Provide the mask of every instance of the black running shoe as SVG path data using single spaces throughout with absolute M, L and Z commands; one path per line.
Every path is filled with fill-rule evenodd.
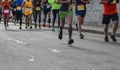
M 105 42 L 109 42 L 108 36 L 105 36 L 104 38 Z
M 68 44 L 70 44 L 74 43 L 74 40 L 72 39 L 71 38 L 68 42 Z
M 35 22 L 35 29 L 37 29 L 37 24 Z
M 114 35 L 111 35 L 111 39 L 114 41 L 112 42 L 116 42 L 117 40 Z
M 58 36 L 58 37 L 61 41 L 62 37 L 62 32 L 60 32 Z
M 84 37 L 84 35 L 82 34 L 80 34 L 80 39 L 83 39 Z
M 41 25 L 39 23 L 39 27 L 41 30 Z
M 25 28 L 27 29 L 28 28 L 26 24 Z
M 32 26 L 30 26 L 30 29 L 32 29 Z
M 19 29 L 21 30 L 22 28 L 20 25 Z

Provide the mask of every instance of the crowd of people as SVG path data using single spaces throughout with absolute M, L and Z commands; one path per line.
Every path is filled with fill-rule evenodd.
M 28 26 L 31 30 L 32 28 L 32 17 L 33 15 L 34 25 L 36 29 L 37 27 L 41 28 L 41 24 L 43 27 L 46 27 L 46 18 L 48 18 L 48 28 L 51 28 L 51 10 L 52 12 L 53 17 L 52 20 L 52 31 L 55 31 L 55 25 L 54 27 L 55 21 L 58 15 L 58 27 L 59 31 L 58 38 L 61 40 L 63 37 L 63 30 L 65 22 L 65 18 L 67 18 L 68 28 L 68 35 L 69 37 L 68 44 L 70 44 L 74 43 L 74 40 L 72 38 L 72 34 L 73 28 L 72 30 L 73 13 L 75 13 L 78 21 L 77 25 L 79 34 L 80 35 L 80 39 L 82 39 L 84 38 L 84 34 L 82 32 L 82 27 L 81 27 L 84 22 L 84 18 L 86 14 L 86 4 L 88 4 L 91 2 L 88 0 L 16 0 L 8 1 L 10 0 L 5 0 L 0 2 L 0 22 L 2 17 L 3 17 L 4 21 L 4 25 L 6 30 L 9 25 L 8 24 L 10 17 L 10 13 L 12 10 L 12 19 L 14 19 L 14 24 L 17 21 L 19 21 L 20 25 L 19 29 L 22 29 L 22 24 L 23 20 L 22 18 L 24 15 L 25 19 L 25 27 L 27 30 Z M 100 3 L 103 4 L 103 22 L 102 22 L 104 25 L 104 32 L 105 36 L 104 40 L 105 42 L 109 42 L 108 35 L 108 29 L 110 21 L 112 20 L 114 24 L 113 25 L 113 31 L 111 37 L 114 42 L 118 41 L 117 40 L 115 37 L 116 32 L 118 28 L 119 19 L 118 14 L 117 3 L 119 3 L 119 0 L 101 0 Z M 43 24 L 42 25 L 41 23 L 41 12 L 43 12 Z M 73 6 L 75 6 L 75 12 L 73 12 Z M 88 10 L 87 12 L 89 12 Z

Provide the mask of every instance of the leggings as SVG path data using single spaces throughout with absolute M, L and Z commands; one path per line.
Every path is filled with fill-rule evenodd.
M 34 18 L 33 16 L 35 24 L 37 21 L 37 17 L 39 16 L 38 20 L 39 18 L 39 25 L 41 22 L 41 9 L 40 11 L 36 11 L 35 9 L 34 14 Z
M 60 25 L 60 21 L 59 14 L 59 10 L 52 10 L 53 16 L 53 21 L 52 26 L 54 26 L 56 18 L 57 15 L 58 17 L 58 28 Z
M 20 20 L 20 26 L 22 26 L 22 14 L 23 16 L 22 12 L 16 12 L 17 21 Z

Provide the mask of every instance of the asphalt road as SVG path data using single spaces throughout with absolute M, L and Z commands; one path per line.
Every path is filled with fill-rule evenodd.
M 105 43 L 104 41 L 104 37 L 103 35 L 87 33 L 84 33 L 85 37 L 82 41 L 79 37 L 79 36 L 78 32 L 74 31 L 73 32 L 73 38 L 75 42 L 70 48 L 67 44 L 68 38 L 68 34 L 67 30 L 64 30 L 63 39 L 61 40 L 58 39 L 58 32 L 57 28 L 55 32 L 52 32 L 50 28 L 35 29 L 29 30 L 31 29 L 25 29 L 23 24 L 23 29 L 21 30 L 19 30 L 19 26 L 12 23 L 9 26 L 8 30 L 5 30 L 3 24 L 0 24 L 0 70 L 120 70 L 120 38 L 118 38 L 118 42 L 115 43 L 111 41 L 111 38 L 109 43 Z

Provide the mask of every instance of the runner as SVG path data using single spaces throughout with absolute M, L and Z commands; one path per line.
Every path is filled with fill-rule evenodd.
M 51 15 L 51 6 L 48 2 L 48 0 L 42 0 L 42 3 L 41 3 L 43 7 L 43 16 L 44 14 L 43 23 L 43 27 L 47 26 L 46 25 L 46 20 L 48 14 L 48 28 L 52 27 L 50 26 L 51 20 L 50 13 Z
M 16 11 L 16 15 L 17 21 L 20 20 L 20 25 L 19 29 L 22 29 L 22 8 L 23 0 L 15 0 Z
M 1 24 L 2 14 L 2 10 L 1 1 L 0 3 L 0 22 Z
M 117 32 L 119 22 L 117 21 L 119 20 L 118 13 L 117 4 L 112 2 L 113 1 L 107 1 L 103 0 L 105 1 L 102 0 L 101 3 L 102 3 L 104 7 L 103 8 L 103 22 L 102 22 L 104 25 L 104 31 L 105 37 L 104 38 L 105 42 L 109 42 L 108 35 L 108 29 L 111 18 L 114 24 L 113 25 L 113 31 L 111 36 L 111 40 L 112 38 L 113 42 L 116 42 L 118 40 L 115 38 L 116 30 Z
M 9 0 L 6 0 L 2 2 L 3 12 L 2 10 L 4 22 L 5 29 L 7 29 L 8 25 L 8 23 L 10 15 L 10 5 L 11 5 Z
M 41 1 L 43 0 L 33 0 L 33 7 L 34 5 L 33 12 L 33 16 L 35 24 L 35 28 L 37 28 L 37 17 L 39 20 L 38 19 L 39 24 L 39 28 L 41 28 L 41 24 L 40 26 L 41 20 Z M 38 17 L 39 15 L 39 19 Z
M 55 1 L 59 4 L 61 4 L 60 13 L 59 11 L 60 23 L 60 31 L 58 37 L 60 40 L 62 39 L 63 29 L 65 23 L 65 19 L 67 16 L 67 22 L 68 20 L 67 24 L 68 22 L 68 27 L 69 39 L 68 44 L 72 44 L 74 42 L 72 38 L 71 39 L 72 35 L 72 22 L 73 16 L 72 18 L 73 14 L 72 7 L 73 7 L 72 0 L 57 0 Z
M 86 4 L 90 3 L 89 2 L 89 0 L 76 0 L 75 5 L 76 3 L 76 13 L 78 22 L 77 27 L 78 25 L 78 30 L 80 34 L 80 39 L 83 39 L 84 37 L 84 35 L 82 33 L 82 28 L 81 27 L 84 21 L 84 19 L 86 12 Z
M 13 14 L 12 18 L 11 18 L 14 23 L 15 25 L 16 17 L 16 9 L 15 0 L 12 0 L 12 5 L 11 3 L 12 11 L 12 16 Z M 15 21 L 13 21 L 13 20 L 14 20 Z
M 56 4 L 55 0 L 48 0 L 49 2 L 52 6 L 52 10 L 53 18 L 52 27 L 52 31 L 55 31 L 54 26 L 57 15 L 58 17 L 58 30 L 60 26 L 59 11 L 61 5 L 60 4 Z
M 31 30 L 32 28 L 32 8 L 33 10 L 32 0 L 25 0 L 25 3 L 24 1 L 23 6 L 26 6 L 24 8 L 24 12 L 26 19 L 25 23 L 26 23 L 25 29 L 26 28 L 27 29 L 29 25 Z

